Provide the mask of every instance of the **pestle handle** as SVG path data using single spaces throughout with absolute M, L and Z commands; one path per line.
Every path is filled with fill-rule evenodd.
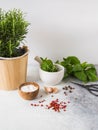
M 34 59 L 41 65 L 42 61 L 40 57 L 38 56 L 37 55 Z

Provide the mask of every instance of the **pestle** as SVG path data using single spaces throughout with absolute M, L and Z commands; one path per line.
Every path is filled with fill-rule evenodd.
M 40 57 L 38 56 L 37 55 L 34 59 L 41 65 L 42 61 Z

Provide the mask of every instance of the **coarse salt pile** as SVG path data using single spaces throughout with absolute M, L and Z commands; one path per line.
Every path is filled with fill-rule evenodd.
M 37 90 L 37 89 L 38 88 L 33 85 L 23 85 L 25 86 L 21 87 L 21 91 L 26 92 L 33 92 Z
M 35 82 L 26 82 L 22 84 L 19 86 L 19 91 L 18 91 L 20 96 L 24 99 L 28 100 L 32 100 L 38 95 L 40 86 Z

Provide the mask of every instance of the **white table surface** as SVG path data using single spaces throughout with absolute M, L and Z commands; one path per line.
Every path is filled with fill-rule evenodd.
M 43 89 L 45 85 L 39 80 L 38 69 L 38 65 L 29 64 L 28 67 L 27 81 L 36 81 L 40 86 L 40 91 L 36 99 L 29 101 L 22 99 L 18 93 L 18 90 L 10 91 L 0 91 L 0 130 L 98 130 L 98 97 L 96 97 L 92 95 L 86 90 L 76 85 L 71 84 L 73 83 L 63 81 L 58 85 L 55 86 L 58 87 L 59 91 L 57 94 L 52 94 L 55 96 L 51 98 L 51 94 L 45 94 L 44 89 Z M 49 110 L 43 107 L 35 107 L 31 106 L 31 103 L 38 103 L 39 100 L 43 100 L 43 99 L 47 100 L 43 103 L 48 103 L 52 100 L 57 98 L 61 101 L 65 101 L 66 102 L 70 101 L 71 102 L 67 105 L 66 112 L 62 111 L 60 112 L 56 112 L 54 111 L 49 109 Z M 75 88 L 73 92 L 68 94 L 66 97 L 64 94 L 64 90 L 61 89 L 66 85 L 70 85 L 74 87 Z M 43 97 L 39 96 L 43 95 Z

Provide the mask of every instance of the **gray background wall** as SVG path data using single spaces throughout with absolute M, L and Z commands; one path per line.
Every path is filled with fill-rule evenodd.
M 60 60 L 64 57 L 66 57 L 72 55 L 77 56 L 82 61 L 86 61 L 91 63 L 98 64 L 98 1 L 96 0 L 16 0 L 18 1 L 10 0 L 0 0 L 0 8 L 2 8 L 5 10 L 16 8 L 22 9 L 22 11 L 26 13 L 26 17 L 27 19 L 31 24 L 29 27 L 29 32 L 26 39 L 26 43 L 29 47 L 30 48 L 29 61 L 31 58 L 33 63 L 33 58 L 37 55 L 44 57 L 48 57 L 54 60 L 54 61 L 58 59 Z

